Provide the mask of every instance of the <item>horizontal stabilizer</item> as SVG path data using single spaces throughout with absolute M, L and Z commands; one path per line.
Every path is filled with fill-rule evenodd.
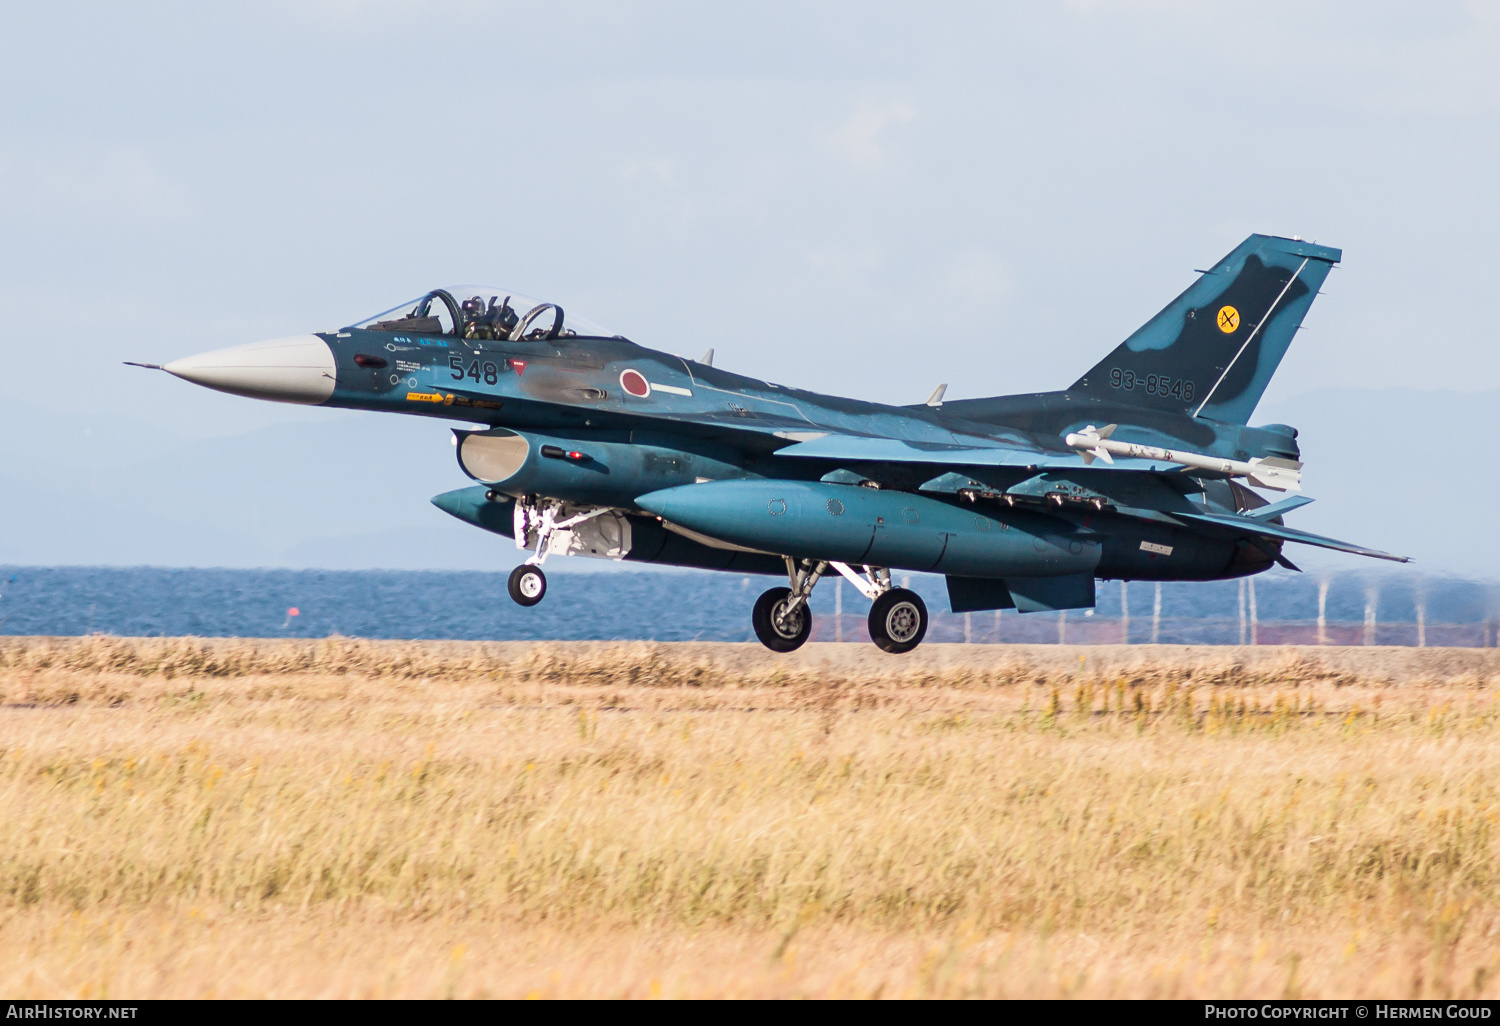
M 1265 522 L 1311 503 L 1315 500 L 1311 497 L 1298 495 L 1290 497 L 1268 505 L 1245 511 L 1241 515 L 1252 520 Z
M 1176 517 L 1240 530 L 1247 534 L 1280 539 L 1349 553 L 1398 562 L 1411 562 L 1410 557 L 1399 556 L 1350 543 L 1239 515 L 1203 513 L 1185 513 L 1173 512 Z

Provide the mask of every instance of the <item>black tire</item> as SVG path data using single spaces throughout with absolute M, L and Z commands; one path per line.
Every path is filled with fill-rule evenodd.
M 508 591 L 511 598 L 518 604 L 524 607 L 534 606 L 542 600 L 546 592 L 547 584 L 545 576 L 539 567 L 522 563 L 511 572 L 508 581 Z
M 795 623 L 782 622 L 778 625 L 774 613 L 785 604 L 792 593 L 788 587 L 771 588 L 761 595 L 755 604 L 752 614 L 752 623 L 757 637 L 767 648 L 777 652 L 789 652 L 801 647 L 810 637 L 812 626 L 812 616 L 805 601 L 801 604 L 793 618 Z
M 888 591 L 875 599 L 868 617 L 868 629 L 873 642 L 886 653 L 899 654 L 911 651 L 924 639 L 929 622 L 929 616 L 923 601 L 916 592 L 906 589 L 897 588 Z

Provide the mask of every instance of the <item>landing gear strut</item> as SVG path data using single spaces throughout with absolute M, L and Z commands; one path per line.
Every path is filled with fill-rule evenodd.
M 924 602 L 916 592 L 903 588 L 892 588 L 889 569 L 865 566 L 862 575 L 846 564 L 830 561 L 795 560 L 785 556 L 790 587 L 769 588 L 756 602 L 752 615 L 752 623 L 759 641 L 775 652 L 791 652 L 802 646 L 811 635 L 812 617 L 808 602 L 813 588 L 830 568 L 852 582 L 873 603 L 867 623 L 871 639 L 883 651 L 894 654 L 909 652 L 923 640 L 929 625 L 929 615 Z
M 513 570 L 508 581 L 508 591 L 511 598 L 522 607 L 535 606 L 545 596 L 547 584 L 545 576 L 540 567 L 550 553 L 554 536 L 611 511 L 607 508 L 595 508 L 570 516 L 564 515 L 564 503 L 554 499 L 531 500 L 521 499 L 515 505 L 515 534 L 518 546 L 524 548 L 527 535 L 534 530 L 536 537 L 534 553 Z
M 899 654 L 911 651 L 924 639 L 929 623 L 929 615 L 922 599 L 916 592 L 903 588 L 892 588 L 889 569 L 865 567 L 863 576 L 846 564 L 835 562 L 828 564 L 873 601 L 867 624 L 872 641 L 885 652 Z
M 790 557 L 785 557 L 791 588 L 770 588 L 757 600 L 752 613 L 752 625 L 759 640 L 767 647 L 776 652 L 790 652 L 802 646 L 810 636 L 812 628 L 812 614 L 807 602 L 811 592 L 828 568 L 828 563 L 803 560 L 800 565 Z

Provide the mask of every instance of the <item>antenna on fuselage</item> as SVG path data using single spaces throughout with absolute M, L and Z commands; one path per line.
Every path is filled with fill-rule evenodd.
M 712 366 L 715 353 L 714 348 L 709 348 L 698 362 L 705 366 Z
M 948 386 L 946 382 L 937 386 L 925 404 L 929 407 L 938 408 L 942 406 L 943 397 Z

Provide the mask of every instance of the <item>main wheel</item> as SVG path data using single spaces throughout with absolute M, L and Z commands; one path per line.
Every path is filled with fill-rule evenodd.
M 918 594 L 911 590 L 896 588 L 886 592 L 875 599 L 868 617 L 869 634 L 876 645 L 885 652 L 896 654 L 905 653 L 915 648 L 923 639 L 928 628 L 929 618 L 924 602 Z
M 511 598 L 518 604 L 524 607 L 534 606 L 541 601 L 546 592 L 547 583 L 545 576 L 538 566 L 523 564 L 516 567 L 511 573 L 508 580 L 508 591 Z
M 756 635 L 765 646 L 776 652 L 790 652 L 802 646 L 809 638 L 812 626 L 812 616 L 805 601 L 789 616 L 784 613 L 791 594 L 790 588 L 781 587 L 768 590 L 759 597 L 752 612 L 752 622 Z

